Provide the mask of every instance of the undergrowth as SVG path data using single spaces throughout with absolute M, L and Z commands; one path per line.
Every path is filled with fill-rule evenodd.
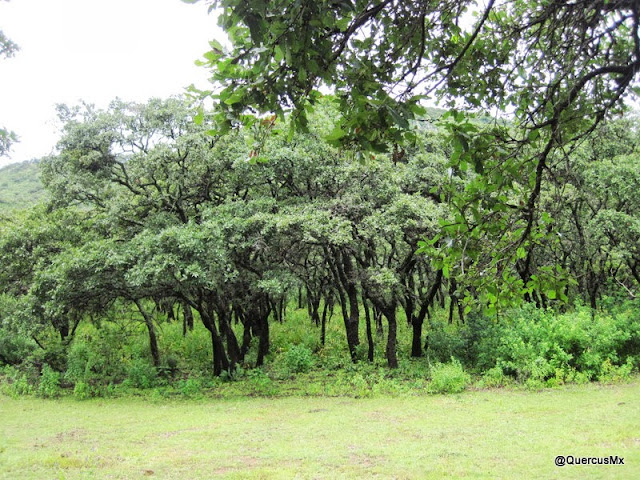
M 289 308 L 284 322 L 271 322 L 271 347 L 264 366 L 255 369 L 258 338 L 253 339 L 243 361 L 234 371 L 215 378 L 211 372 L 210 333 L 199 323 L 184 336 L 181 324 L 162 322 L 158 327 L 161 365 L 154 366 L 149 353 L 147 332 L 136 322 L 82 323 L 72 341 L 65 344 L 52 337 L 48 339 L 48 350 L 35 347 L 27 341 L 17 342 L 15 348 L 25 355 L 23 361 L 0 367 L 0 391 L 10 396 L 35 395 L 47 398 L 69 395 L 81 400 L 97 397 L 144 395 L 154 399 L 214 397 L 271 396 L 339 396 L 360 397 L 459 393 L 469 388 L 522 388 L 535 390 L 573 383 L 626 381 L 637 373 L 640 357 L 640 314 L 632 304 L 595 315 L 585 307 L 560 314 L 527 306 L 511 311 L 499 321 L 481 316 L 469 316 L 464 323 L 446 321 L 444 311 L 428 323 L 424 357 L 410 358 L 411 329 L 399 314 L 398 347 L 399 368 L 391 370 L 386 366 L 383 335 L 376 335 L 374 362 L 366 361 L 366 338 L 363 324 L 358 362 L 353 363 L 347 350 L 342 326 L 336 315 L 328 325 L 325 345 L 320 341 L 320 329 L 310 322 L 305 310 Z M 242 338 L 240 325 L 234 325 L 238 339 Z

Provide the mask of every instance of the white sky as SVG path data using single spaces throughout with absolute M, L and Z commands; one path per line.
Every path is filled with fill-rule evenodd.
M 208 41 L 215 38 L 221 41 L 224 36 L 218 28 L 213 15 L 208 15 L 205 2 L 191 5 L 175 0 L 11 0 L 7 2 L 0 0 L 0 29 L 21 48 L 12 59 L 0 60 L 0 125 L 17 132 L 21 142 L 13 146 L 10 158 L 0 158 L 0 165 L 41 157 L 50 153 L 59 138 L 54 106 L 59 103 L 75 104 L 81 99 L 105 108 L 114 97 L 142 102 L 151 97 L 165 97 L 181 93 L 187 85 L 206 86 L 208 71 L 193 64 L 208 48 Z

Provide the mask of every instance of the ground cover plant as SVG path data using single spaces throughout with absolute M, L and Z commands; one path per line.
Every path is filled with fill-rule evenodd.
M 323 330 L 311 321 L 306 310 L 290 305 L 281 323 L 276 321 L 271 328 L 271 349 L 263 366 L 256 368 L 253 362 L 259 346 L 259 338 L 250 343 L 246 362 L 238 364 L 233 372 L 216 377 L 211 370 L 210 333 L 200 322 L 184 336 L 182 321 L 164 321 L 158 327 L 157 343 L 162 363 L 155 367 L 148 345 L 148 333 L 144 324 L 125 316 L 140 313 L 119 311 L 126 319 L 97 325 L 87 323 L 78 327 L 72 344 L 66 348 L 55 336 L 48 351 L 33 342 L 22 345 L 5 344 L 5 350 L 25 353 L 21 361 L 0 370 L 0 390 L 9 396 L 36 395 L 46 398 L 70 396 L 80 399 L 142 395 L 153 398 L 199 397 L 232 398 L 247 396 L 337 396 L 364 397 L 431 393 L 456 393 L 468 389 L 505 386 L 535 390 L 571 383 L 628 381 L 637 373 L 640 324 L 635 306 L 631 304 L 615 313 L 593 315 L 587 306 L 562 314 L 541 311 L 533 307 L 512 310 L 512 321 L 498 324 L 489 318 L 468 319 L 466 324 L 448 324 L 446 308 L 435 314 L 429 325 L 424 358 L 411 357 L 412 329 L 402 316 L 398 330 L 399 368 L 388 370 L 385 357 L 378 352 L 370 363 L 365 349 L 360 349 L 358 362 L 353 363 L 343 336 L 343 323 L 332 317 L 325 326 L 323 346 L 320 337 Z M 374 346 L 384 345 L 384 337 L 376 335 Z M 240 334 L 241 324 L 231 325 Z
M 167 478 L 227 478 L 231 479 L 288 478 L 397 478 L 408 479 L 471 478 L 520 478 L 525 471 L 527 478 L 628 479 L 640 475 L 640 412 L 637 400 L 640 390 L 639 381 L 612 385 L 591 384 L 538 391 L 489 390 L 442 396 L 413 395 L 357 399 L 345 397 L 289 398 L 256 398 L 175 400 L 142 398 L 96 399 L 81 402 L 68 398 L 53 400 L 0 396 L 0 478 L 13 479 Z M 557 455 L 598 457 L 623 456 L 625 465 L 554 465 Z

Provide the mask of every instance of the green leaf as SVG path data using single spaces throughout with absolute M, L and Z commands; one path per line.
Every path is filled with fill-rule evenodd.
M 198 107 L 196 115 L 194 117 L 194 123 L 197 125 L 202 125 L 202 124 L 204 120 L 204 111 L 202 107 Z
M 398 111 L 393 108 L 389 107 L 388 110 L 393 120 L 399 127 L 404 129 L 409 128 L 409 124 L 406 118 L 399 113 Z
M 274 48 L 274 59 L 276 63 L 280 63 L 284 58 L 284 52 L 281 46 L 277 44 Z
M 245 94 L 245 90 L 243 89 L 237 89 L 228 97 L 224 100 L 224 103 L 228 105 L 232 105 L 239 102 L 243 99 Z
M 325 141 L 326 140 L 330 142 L 334 142 L 339 140 L 346 136 L 348 134 L 341 127 L 337 126 L 325 137 Z
M 343 32 L 347 30 L 350 24 L 351 20 L 349 17 L 344 17 L 337 20 L 336 25 L 339 30 Z
M 532 142 L 533 142 L 538 139 L 540 135 L 540 131 L 537 129 L 533 130 L 528 134 L 528 140 Z
M 213 39 L 214 40 L 210 40 L 209 43 L 210 47 L 215 51 L 220 51 L 218 52 L 223 53 L 224 49 L 223 45 L 219 42 L 217 40 Z

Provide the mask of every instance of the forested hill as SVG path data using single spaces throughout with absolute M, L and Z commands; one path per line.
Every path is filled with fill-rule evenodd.
M 0 211 L 4 211 L 12 209 L 30 207 L 45 197 L 45 191 L 40 180 L 39 165 L 39 161 L 33 160 L 19 163 L 13 164 L 0 168 Z

